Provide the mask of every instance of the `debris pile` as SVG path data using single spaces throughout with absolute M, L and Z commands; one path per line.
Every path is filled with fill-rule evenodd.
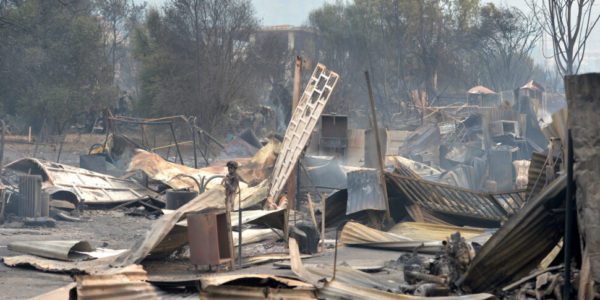
M 463 105 L 420 106 L 421 123 L 400 129 L 351 128 L 348 116 L 323 114 L 340 76 L 318 63 L 295 107 L 285 135 L 257 136 L 245 129 L 224 143 L 195 125 L 195 119 L 179 116 L 156 119 L 138 119 L 107 114 L 108 127 L 104 143 L 93 146 L 79 167 L 30 157 L 5 165 L 2 176 L 0 241 L 8 247 L 2 251 L 4 265 L 12 268 L 29 267 L 26 272 L 35 277 L 37 271 L 70 275 L 68 283 L 38 294 L 42 297 L 120 298 L 203 297 L 211 298 L 402 299 L 563 299 L 563 289 L 586 299 L 597 296 L 595 281 L 597 277 L 594 230 L 596 219 L 572 208 L 566 195 L 572 195 L 563 123 L 566 111 L 555 113 L 553 123 L 537 123 L 541 87 L 531 82 L 521 88 L 513 104 L 501 103 L 493 90 L 480 86 L 469 89 Z M 595 211 L 595 197 L 587 168 L 577 165 L 577 204 Z M 147 127 L 167 126 L 167 145 L 150 147 Z M 574 152 L 580 160 L 593 160 L 583 149 L 586 124 L 579 124 Z M 192 137 L 181 136 L 172 128 L 179 121 Z M 580 228 L 563 226 L 578 215 Z M 200 168 L 197 153 L 206 161 Z M 578 114 L 585 105 L 572 107 Z M 141 135 L 134 135 L 140 125 Z

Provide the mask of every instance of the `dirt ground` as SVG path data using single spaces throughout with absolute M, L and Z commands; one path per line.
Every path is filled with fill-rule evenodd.
M 28 139 L 24 136 L 18 136 L 14 137 L 7 137 L 7 142 L 4 149 L 4 154 L 3 165 L 11 162 L 15 160 L 27 157 L 34 157 L 41 159 L 52 161 L 57 161 L 60 148 L 60 139 L 58 136 L 49 138 L 45 143 L 40 144 L 21 142 L 11 142 L 11 140 L 20 140 L 25 141 Z M 67 134 L 60 155 L 60 162 L 66 164 L 79 166 L 79 155 L 88 154 L 90 147 L 94 144 L 103 144 L 105 139 L 105 135 L 97 134 Z
M 12 242 L 19 241 L 64 240 L 86 240 L 94 246 L 115 249 L 129 249 L 138 239 L 142 239 L 155 221 L 144 217 L 127 215 L 124 211 L 116 210 L 89 210 L 82 213 L 82 218 L 90 218 L 88 222 L 77 223 L 61 221 L 57 221 L 55 228 L 33 227 L 23 226 L 22 222 L 11 222 L 0 225 L 0 257 L 20 255 L 20 253 L 8 250 L 7 245 Z M 45 293 L 73 282 L 72 278 L 66 274 L 47 273 L 30 268 L 12 268 L 0 263 L 0 299 L 27 299 Z M 161 260 L 142 262 L 150 276 L 194 276 L 198 274 L 184 255 Z M 401 256 L 398 252 L 341 247 L 339 252 L 338 263 L 343 264 L 345 260 L 349 260 L 377 258 L 377 260 L 394 260 Z M 283 241 L 267 241 L 243 246 L 243 257 L 269 253 L 286 253 L 287 249 Z M 294 276 L 290 270 L 276 270 L 272 264 L 264 264 L 246 269 L 238 270 L 234 272 L 268 273 Z M 304 261 L 307 263 L 332 265 L 334 253 L 332 249 L 328 249 L 326 253 Z M 165 294 L 166 298 L 178 299 L 190 297 L 190 294 Z M 327 236 L 335 236 L 335 232 L 329 232 Z M 398 276 L 385 273 L 380 276 Z
M 27 227 L 19 222 L 6 223 L 0 226 L 0 257 L 18 255 L 19 253 L 8 250 L 7 246 L 10 242 L 19 241 L 64 240 L 86 240 L 94 246 L 115 249 L 128 249 L 138 239 L 142 238 L 150 227 L 153 221 L 147 218 L 127 216 L 121 211 L 91 210 L 82 212 L 82 217 L 90 218 L 89 222 L 78 223 L 61 221 L 57 221 L 55 228 Z M 0 289 L 3 299 L 26 299 L 44 293 L 72 282 L 70 276 L 66 275 L 47 273 L 20 268 L 11 268 L 0 263 Z

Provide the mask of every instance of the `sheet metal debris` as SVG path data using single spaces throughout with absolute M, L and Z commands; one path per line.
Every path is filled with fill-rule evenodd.
M 89 259 L 92 258 L 83 252 L 90 252 L 96 250 L 86 241 L 73 240 L 69 241 L 37 241 L 13 242 L 8 245 L 9 250 L 38 256 L 46 258 L 50 258 L 66 261 Z
M 238 173 L 242 180 L 252 186 L 257 184 L 267 179 L 267 178 L 271 173 L 278 155 L 281 149 L 281 142 L 273 136 L 267 144 L 260 149 L 248 162 L 242 164 L 238 169 Z
M 225 171 L 218 173 L 217 172 L 193 168 L 167 161 L 158 154 L 139 149 L 136 149 L 127 169 L 127 172 L 133 172 L 140 171 L 146 174 L 150 179 L 162 182 L 174 189 L 190 189 L 199 191 L 203 181 L 216 175 L 225 175 Z M 221 182 L 218 180 L 213 180 L 208 183 L 208 188 L 218 186 Z
M 277 158 L 272 175 L 272 181 L 268 199 L 272 203 L 276 202 L 297 162 L 309 139 L 318 121 L 320 116 L 332 93 L 339 78 L 338 74 L 329 70 L 322 63 L 317 65 L 308 82 L 308 84 L 294 112 L 291 120 L 287 128 L 281 148 L 281 152 Z
M 468 239 L 478 237 L 483 235 L 487 232 L 482 229 L 461 227 L 435 224 L 408 222 L 398 224 L 386 232 L 371 228 L 367 226 L 354 222 L 347 222 L 341 233 L 340 242 L 346 245 L 394 250 L 409 251 L 415 250 L 425 253 L 436 253 L 441 251 L 443 247 L 443 242 L 453 233 L 460 232 L 462 236 Z
M 505 220 L 510 216 L 516 213 L 525 202 L 520 192 L 498 193 L 484 193 L 425 180 L 388 173 L 387 177 L 391 184 L 389 184 L 394 190 L 402 195 L 402 199 L 408 200 L 411 203 L 417 204 L 432 211 L 456 216 L 473 218 L 498 222 Z
M 373 279 L 366 273 L 354 270 L 351 268 L 341 268 L 340 274 L 336 274 L 336 278 L 329 278 L 323 273 L 322 268 L 308 268 L 303 265 L 298 248 L 297 240 L 290 238 L 289 245 L 292 271 L 298 276 L 315 287 L 319 298 L 330 299 L 432 299 L 430 298 L 395 293 L 377 288 L 385 288 L 390 284 Z M 437 299 L 472 300 L 495 299 L 495 296 L 488 294 L 475 294 L 464 296 L 442 297 L 434 298 Z M 392 290 L 397 288 L 395 285 Z
M 26 255 L 20 255 L 18 256 L 3 257 L 3 262 L 6 266 L 15 267 L 25 266 L 34 268 L 41 271 L 58 273 L 77 274 L 85 273 L 88 274 L 100 271 L 105 270 L 110 263 L 114 261 L 114 257 L 110 257 L 92 260 L 78 261 L 62 261 L 54 259 L 49 259 L 36 256 Z
M 521 211 L 506 222 L 488 241 L 482 248 L 469 267 L 467 271 L 457 284 L 467 291 L 478 292 L 491 291 L 524 276 L 541 262 L 560 240 L 563 234 L 563 214 L 555 214 L 552 210 L 564 206 L 566 179 L 564 175 L 554 181 L 525 205 Z
M 77 286 L 77 298 L 82 299 L 162 299 L 159 295 L 156 288 L 146 281 L 147 277 L 146 271 L 139 265 L 131 265 L 121 269 L 111 270 L 111 272 L 89 275 L 80 275 L 76 276 Z
M 363 169 L 352 171 L 348 173 L 348 197 L 346 210 L 346 214 L 348 215 L 365 210 L 374 210 L 385 211 L 386 207 L 384 194 L 382 188 L 381 177 L 376 169 L 363 168 Z
M 138 263 L 151 253 L 171 232 L 175 226 L 175 224 L 186 217 L 187 213 L 194 212 L 199 212 L 205 209 L 214 208 L 224 208 L 224 204 L 225 194 L 223 189 L 213 189 L 205 192 L 170 214 L 165 215 L 154 223 L 144 238 L 137 241 L 133 246 L 131 251 L 116 258 L 115 264 L 119 266 L 126 266 L 134 263 Z M 186 230 L 179 234 L 186 235 Z
M 47 191 L 56 198 L 62 200 L 69 200 L 73 202 L 78 202 L 82 201 L 88 204 L 101 204 L 125 202 L 142 198 L 156 198 L 157 194 L 137 183 L 131 180 L 122 179 L 107 175 L 63 164 L 31 158 L 25 158 L 13 162 L 7 165 L 6 168 L 22 173 L 42 176 L 43 180 L 42 186 L 43 190 Z

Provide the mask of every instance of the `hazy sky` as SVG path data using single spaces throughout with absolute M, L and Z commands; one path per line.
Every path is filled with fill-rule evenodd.
M 320 7 L 325 3 L 334 3 L 339 0 L 251 0 L 258 16 L 264 26 L 279 25 L 285 24 L 298 26 L 302 25 L 307 21 L 310 11 Z M 518 7 L 523 10 L 527 9 L 524 0 L 492 0 L 492 2 L 499 4 L 506 4 Z M 147 2 L 149 6 L 161 7 L 168 0 L 136 0 L 136 2 Z M 481 2 L 490 2 L 485 0 Z
M 292 25 L 299 26 L 307 23 L 309 13 L 313 10 L 320 7 L 325 3 L 334 3 L 342 0 L 250 0 L 253 4 L 259 19 L 264 26 L 279 25 Z M 586 51 L 586 59 L 590 60 L 590 67 L 586 67 L 584 71 L 600 70 L 600 50 L 595 50 L 600 48 L 600 23 L 591 36 L 591 40 L 588 44 Z M 540 40 L 538 46 L 532 54 L 536 61 L 543 64 L 552 63 L 552 59 L 545 59 L 542 57 L 551 55 L 551 48 L 546 39 L 546 42 Z M 526 4 L 525 0 L 482 0 L 483 3 L 490 2 L 500 5 L 514 6 L 528 13 L 529 9 Z M 150 6 L 160 7 L 169 0 L 134 0 L 141 3 L 145 2 Z M 595 10 L 600 13 L 600 4 L 597 3 Z M 541 51 L 543 47 L 546 49 L 545 53 Z M 404 0 L 407 1 L 421 1 L 419 0 Z M 348 0 L 343 1 L 348 2 Z

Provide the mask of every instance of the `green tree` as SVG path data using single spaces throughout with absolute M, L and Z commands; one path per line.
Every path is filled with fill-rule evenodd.
M 61 2 L 57 1 L 30 0 L 26 1 L 15 1 L 4 8 L 3 17 L 11 21 L 9 25 L 0 27 L 0 34 L 6 42 L 0 43 L 0 51 L 2 58 L 0 65 L 0 98 L 6 113 L 19 115 L 31 124 L 38 127 L 45 123 L 60 134 L 80 117 L 100 110 L 111 96 L 108 88 L 111 81 L 109 69 L 103 53 L 102 34 L 102 27 L 92 13 L 93 5 L 88 1 Z
M 208 130 L 224 127 L 219 125 L 227 124 L 227 114 L 235 105 L 255 99 L 253 70 L 249 55 L 254 49 L 249 41 L 250 35 L 256 31 L 258 25 L 250 1 L 228 0 L 174 0 L 167 3 L 161 12 L 154 10 L 149 11 L 144 27 L 138 29 L 135 40 L 136 54 L 142 65 L 140 77 L 142 90 L 140 102 L 140 110 L 147 115 L 182 114 L 198 116 L 199 124 Z

